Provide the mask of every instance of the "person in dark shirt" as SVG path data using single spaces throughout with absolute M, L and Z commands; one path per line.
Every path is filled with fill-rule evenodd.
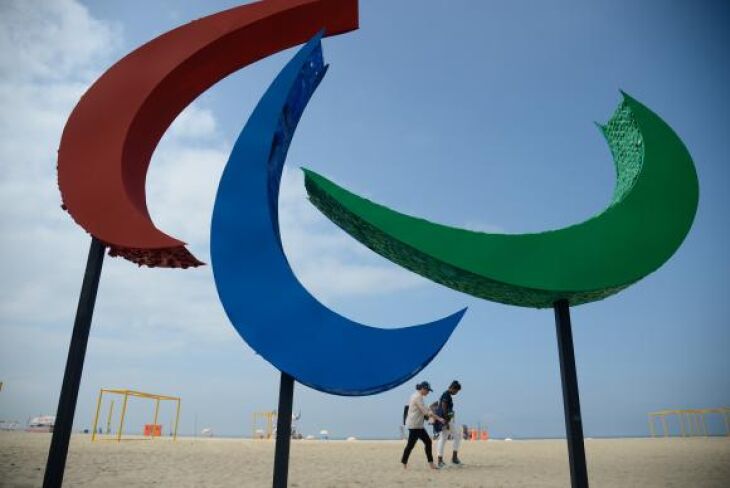
M 438 467 L 446 466 L 443 460 L 445 445 L 450 435 L 453 440 L 453 444 L 452 463 L 457 465 L 462 464 L 458 457 L 458 451 L 461 441 L 462 436 L 460 430 L 456 424 L 453 399 L 454 395 L 458 394 L 461 389 L 461 385 L 458 381 L 454 380 L 446 391 L 441 396 L 439 402 L 438 413 L 445 421 L 441 427 L 437 445 L 438 459 Z

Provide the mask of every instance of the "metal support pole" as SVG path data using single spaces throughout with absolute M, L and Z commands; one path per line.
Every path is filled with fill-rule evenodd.
M 43 488 L 57 488 L 62 485 L 71 432 L 83 367 L 93 313 L 104 256 L 105 246 L 102 242 L 92 237 L 72 334 L 56 416 L 43 484 Z
M 649 414 L 648 418 L 648 422 L 650 434 L 652 438 L 655 437 L 654 424 L 654 416 L 651 414 Z
M 106 433 L 108 436 L 111 432 L 111 422 L 113 414 L 114 406 L 114 400 L 112 399 L 110 403 L 107 419 L 106 428 Z
M 555 302 L 554 306 L 563 394 L 566 428 L 572 488 L 588 488 L 588 482 L 584 443 L 574 351 L 571 327 L 569 304 L 567 300 L 562 299 Z
M 181 401 L 178 397 L 177 404 L 176 415 L 175 420 L 173 438 L 176 442 L 178 427 L 180 413 Z
M 161 400 L 157 399 L 155 401 L 155 408 L 153 420 L 153 426 L 151 432 L 151 439 L 153 440 L 155 435 L 156 434 L 154 434 L 158 419 L 158 417 L 160 401 Z
M 273 488 L 287 488 L 291 432 L 291 426 L 293 406 L 294 378 L 283 371 L 281 374 L 279 400 L 279 405 L 277 419 L 277 428 L 273 480 Z
M 100 410 L 102 402 L 103 389 L 100 389 L 95 416 L 93 423 L 92 435 L 91 440 L 92 442 L 95 441 L 97 431 L 98 417 L 99 419 Z
M 123 429 L 126 412 L 128 398 L 128 394 L 125 392 L 124 396 L 120 418 L 119 428 L 117 434 L 117 441 L 120 442 L 123 433 Z
M 661 415 L 661 419 L 663 431 L 663 435 L 664 437 L 668 437 L 669 435 L 669 433 L 665 415 Z

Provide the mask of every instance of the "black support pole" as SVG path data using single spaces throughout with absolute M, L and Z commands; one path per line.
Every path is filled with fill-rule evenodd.
M 62 485 L 71 432 L 92 318 L 104 256 L 105 248 L 104 244 L 92 237 L 85 273 L 83 281 L 61 390 L 43 484 L 43 488 L 58 488 Z
M 563 394 L 565 418 L 572 488 L 588 488 L 588 482 L 581 414 L 571 326 L 569 304 L 567 300 L 562 299 L 555 302 L 554 306 Z
M 279 406 L 277 414 L 277 425 L 273 481 L 273 488 L 286 488 L 288 481 L 289 458 L 291 435 L 291 429 L 293 405 L 294 381 L 293 377 L 282 371 L 281 375 L 279 399 Z

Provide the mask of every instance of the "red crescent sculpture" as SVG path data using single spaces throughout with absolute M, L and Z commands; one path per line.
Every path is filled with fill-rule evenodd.
M 231 73 L 269 55 L 305 42 L 323 28 L 327 36 L 358 29 L 357 0 L 266 0 L 238 7 L 196 20 L 166 33 L 131 52 L 106 71 L 84 94 L 71 114 L 64 129 L 58 156 L 58 176 L 63 205 L 77 223 L 93 236 L 107 245 L 111 256 L 121 256 L 141 266 L 186 268 L 203 264 L 184 247 L 185 243 L 157 229 L 150 218 L 146 204 L 145 181 L 151 156 L 163 134 L 183 109 L 208 88 Z

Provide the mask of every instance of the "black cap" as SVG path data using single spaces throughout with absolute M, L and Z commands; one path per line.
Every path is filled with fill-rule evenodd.
M 456 380 L 454 380 L 450 385 L 449 389 L 455 389 L 460 390 L 461 388 L 461 384 Z
M 416 385 L 416 389 L 419 390 L 424 388 L 428 389 L 429 393 L 433 391 L 429 383 L 430 382 L 424 381 Z

